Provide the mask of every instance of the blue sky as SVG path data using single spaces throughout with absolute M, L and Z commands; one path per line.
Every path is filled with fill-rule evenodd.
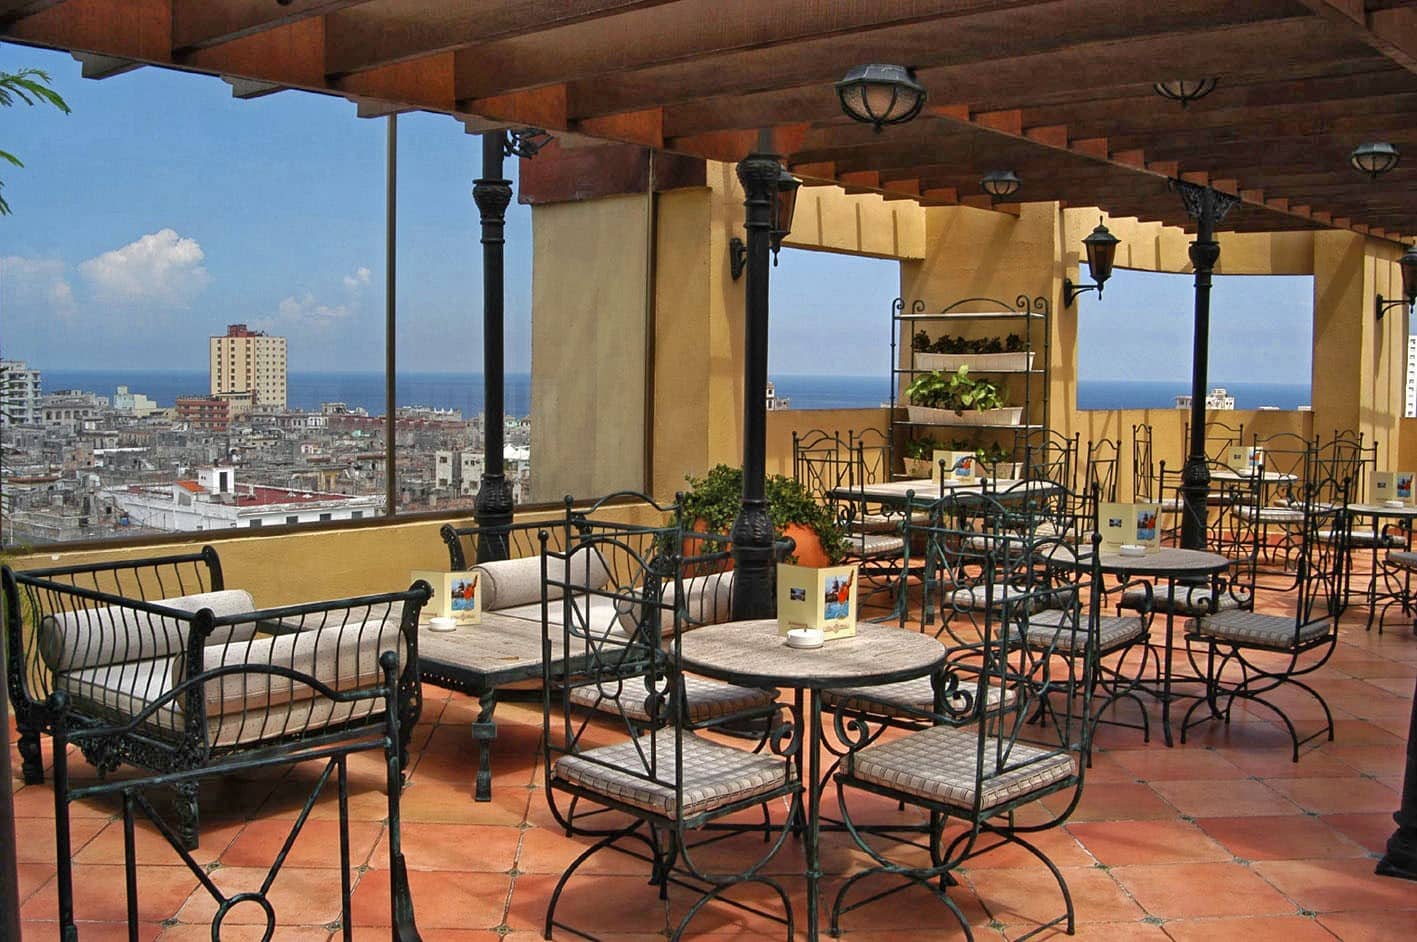
M 379 370 L 383 363 L 385 161 L 386 121 L 356 118 L 354 106 L 340 98 L 290 92 L 239 102 L 220 79 L 146 68 L 100 81 L 81 80 L 78 63 L 66 55 L 0 43 L 0 69 L 43 68 L 75 113 L 19 106 L 5 113 L 0 147 L 20 156 L 27 166 L 0 170 L 14 215 L 0 220 L 0 331 L 3 353 L 42 368 L 206 368 L 207 338 L 238 321 L 288 337 L 291 370 Z M 398 257 L 399 365 L 404 371 L 480 371 L 481 251 L 471 187 L 480 170 L 480 141 L 448 117 L 418 114 L 399 117 Z M 900 289 L 895 263 L 786 249 L 774 274 L 771 373 L 888 373 L 891 301 Z M 1080 299 L 1080 375 L 1093 379 L 1189 379 L 1191 278 L 1118 271 L 1100 303 L 1092 293 Z M 1219 278 L 1214 299 L 1211 376 L 1217 380 L 1308 383 L 1311 299 L 1309 278 Z M 514 202 L 507 217 L 507 368 L 526 371 L 530 360 L 531 225 L 529 208 Z

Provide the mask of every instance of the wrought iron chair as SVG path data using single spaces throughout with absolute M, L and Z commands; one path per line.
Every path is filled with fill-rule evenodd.
M 1190 727 L 1214 718 L 1228 722 L 1235 699 L 1260 704 L 1279 716 L 1293 741 L 1293 760 L 1298 762 L 1299 746 L 1321 735 L 1333 738 L 1333 718 L 1322 696 L 1300 678 L 1321 669 L 1334 651 L 1342 602 L 1342 557 L 1340 543 L 1321 538 L 1320 533 L 1343 528 L 1348 482 L 1310 482 L 1305 487 L 1305 512 L 1294 616 L 1285 616 L 1246 611 L 1221 611 L 1204 615 L 1194 621 L 1186 637 L 1191 662 L 1206 681 L 1206 696 L 1191 706 L 1182 722 L 1182 743 Z M 1267 695 L 1291 689 L 1305 692 L 1319 703 L 1326 719 L 1323 728 L 1301 739 L 1285 710 Z M 1344 499 L 1334 502 L 1316 500 L 1319 493 L 1333 493 Z M 1204 707 L 1202 715 L 1193 720 L 1193 714 Z
M 1302 541 L 1306 487 L 1317 462 L 1317 449 L 1315 443 L 1292 432 L 1281 432 L 1264 438 L 1254 437 L 1252 447 L 1259 449 L 1261 459 L 1258 507 L 1250 508 L 1242 505 L 1234 508 L 1233 513 L 1254 516 L 1248 522 L 1256 528 L 1257 558 L 1282 571 L 1289 569 Z M 1264 584 L 1265 588 L 1287 591 L 1295 587 Z
M 1079 435 L 1067 436 L 1055 430 L 1044 428 L 1016 432 L 1014 452 L 1022 465 L 1025 478 L 1032 480 L 1045 480 L 1061 485 L 1071 491 L 1077 490 L 1077 481 L 1079 446 Z
M 967 938 L 972 938 L 969 922 L 950 895 L 951 874 L 979 856 L 1007 843 L 1019 845 L 1043 862 L 1059 885 L 1065 910 L 1040 929 L 1061 924 L 1074 931 L 1074 911 L 1064 876 L 1029 836 L 1060 825 L 1071 813 L 1080 798 L 1092 727 L 1092 674 L 1096 661 L 1096 628 L 1088 625 L 1081 598 L 1098 587 L 1098 573 L 1063 584 L 1034 583 L 1032 579 L 1058 541 L 1031 541 L 1002 534 L 979 559 L 985 586 L 1019 580 L 1030 584 L 1029 591 L 1002 600 L 983 621 L 979 642 L 941 679 L 934 708 L 915 715 L 925 727 L 897 738 L 875 739 L 869 726 L 850 710 L 835 713 L 836 736 L 852 746 L 835 776 L 844 826 L 874 864 L 853 874 L 840 888 L 832 910 L 832 932 L 840 932 L 842 916 L 915 885 L 935 894 L 959 921 Z M 929 812 L 929 863 L 894 860 L 898 839 L 858 825 L 852 795 L 862 792 L 922 808 Z M 1054 662 L 1073 637 L 1082 637 L 1081 671 L 1057 672 Z M 1029 637 L 1033 614 L 1046 609 L 1064 612 L 1063 620 Z M 898 884 L 858 899 L 858 882 L 884 876 Z M 946 694 L 967 676 L 977 688 L 954 706 Z M 1050 810 L 1025 818 L 1014 813 L 1054 795 Z M 961 531 L 940 541 L 947 546 L 966 546 L 976 533 Z M 955 820 L 964 828 L 947 841 L 945 826 Z M 1046 723 L 1036 722 L 1043 700 L 1050 702 Z
M 1214 419 L 1205 421 L 1203 428 L 1203 434 L 1205 446 L 1205 454 L 1208 459 L 1224 463 L 1228 457 L 1228 453 L 1231 448 L 1244 445 L 1244 422 L 1238 422 L 1234 426 Z M 1191 437 L 1190 421 L 1184 422 L 1182 443 L 1188 454 Z
M 277 935 L 278 912 L 271 897 L 291 847 L 301 833 L 319 799 L 335 778 L 340 840 L 337 853 L 341 875 L 341 939 L 353 940 L 349 819 L 348 760 L 351 755 L 382 750 L 386 770 L 387 834 L 392 938 L 397 942 L 420 942 L 401 844 L 400 796 L 402 785 L 400 702 L 402 698 L 400 672 L 409 652 L 398 652 L 398 635 L 393 635 L 387 650 L 329 651 L 324 656 L 348 661 L 349 674 L 341 678 L 319 668 L 314 660 L 298 658 L 252 663 L 216 662 L 149 700 L 129 718 L 114 718 L 114 725 L 96 725 L 74 709 L 77 699 L 60 689 L 49 698 L 54 714 L 57 881 L 60 936 L 65 939 L 78 939 L 72 860 L 73 847 L 69 810 L 74 801 L 117 796 L 122 802 L 127 923 L 133 939 L 140 930 L 137 858 L 135 852 L 136 822 L 140 814 L 150 821 L 216 905 L 210 937 L 219 938 L 230 911 L 242 902 L 260 907 L 265 918 L 264 939 Z M 315 730 L 280 749 L 221 753 L 214 761 L 161 774 L 75 785 L 69 777 L 69 744 L 87 754 L 108 748 L 115 741 L 143 740 L 164 724 L 163 716 L 186 712 L 216 697 L 252 696 L 258 686 L 281 696 L 307 696 L 323 710 L 365 719 L 335 733 Z M 226 881 L 220 887 L 190 852 L 187 838 L 165 820 L 148 797 L 152 789 L 173 784 L 194 789 L 199 781 L 312 761 L 322 766 L 311 791 L 267 873 L 243 890 Z M 409 604 L 419 605 L 428 594 L 425 583 L 404 594 Z M 213 627 L 199 618 L 198 627 Z M 297 617 L 293 608 L 284 617 Z
M 1152 446 L 1152 427 L 1147 424 L 1134 424 L 1132 428 L 1132 501 L 1137 502 L 1149 502 L 1155 500 L 1158 494 L 1155 467 Z
M 57 721 L 56 695 L 63 694 L 70 735 L 102 774 L 126 762 L 173 781 L 180 838 L 188 849 L 197 847 L 199 829 L 197 785 L 202 769 L 222 763 L 285 756 L 317 743 L 360 737 L 370 726 L 382 728 L 383 718 L 368 712 L 382 701 L 367 697 L 354 708 L 321 696 L 315 688 L 288 678 L 292 672 L 315 677 L 332 690 L 372 687 L 380 678 L 378 654 L 393 649 L 399 656 L 400 756 L 406 757 L 407 740 L 422 708 L 416 622 L 430 592 L 426 584 L 401 592 L 259 609 L 248 592 L 223 588 L 216 551 L 206 546 L 201 552 L 17 572 L 3 567 L 9 673 L 26 771 L 42 781 L 38 735 Z M 219 679 L 199 686 L 184 682 L 217 670 Z M 107 729 L 108 735 L 78 735 L 78 730 Z
M 801 787 L 793 761 L 801 725 L 795 714 L 769 737 L 770 753 L 749 752 L 702 737 L 685 722 L 685 680 L 680 668 L 681 612 L 660 594 L 669 579 L 680 593 L 684 588 L 673 559 L 681 532 L 677 524 L 659 528 L 597 527 L 578 535 L 578 550 L 595 553 L 615 576 L 601 589 L 587 590 L 573 577 L 572 555 L 547 548 L 543 553 L 545 629 L 548 645 L 556 638 L 574 655 L 560 665 L 547 662 L 544 672 L 545 793 L 553 815 L 568 834 L 589 837 L 593 842 L 564 870 L 550 897 L 544 928 L 548 939 L 557 927 L 585 935 L 557 918 L 557 908 L 569 882 L 587 861 L 605 849 L 616 849 L 646 861 L 661 899 L 667 899 L 670 883 L 694 890 L 699 895 L 669 936 L 677 940 L 704 905 L 715 900 L 765 911 L 725 895 L 744 884 L 764 885 L 781 900 L 782 914 L 772 914 L 792 938 L 794 923 L 789 896 L 763 869 L 782 845 L 801 806 Z M 737 873 L 712 872 L 700 861 L 689 834 L 703 828 L 729 833 L 767 830 L 769 841 L 761 856 Z M 780 826 L 734 821 L 733 815 L 779 798 L 788 800 L 791 812 Z M 620 740 L 604 745 L 607 713 L 594 722 L 574 705 L 576 690 L 595 689 L 611 707 L 607 726 Z M 629 817 L 629 822 L 597 826 L 598 819 L 571 810 L 579 802 L 590 802 Z M 625 610 L 638 613 L 628 634 L 620 617 Z
M 1120 440 L 1104 439 L 1088 443 L 1082 489 L 1084 493 L 1097 492 L 1100 500 L 1110 502 L 1117 500 L 1118 480 L 1118 469 L 1121 444 Z

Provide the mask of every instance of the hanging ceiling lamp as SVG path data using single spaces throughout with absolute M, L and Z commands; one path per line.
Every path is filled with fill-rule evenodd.
M 914 118 L 920 111 L 927 97 L 925 89 L 915 79 L 913 70 L 903 66 L 888 64 L 869 64 L 852 68 L 835 86 L 844 112 L 855 120 L 873 125 L 878 133 L 884 125 L 905 123 Z

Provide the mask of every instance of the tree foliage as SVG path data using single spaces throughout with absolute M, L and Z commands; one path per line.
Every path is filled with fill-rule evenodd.
M 7 107 L 14 105 L 17 101 L 32 106 L 39 104 L 51 105 L 67 115 L 72 110 L 61 96 L 50 87 L 51 78 L 44 70 L 29 68 L 12 73 L 0 71 L 0 106 Z M 24 167 L 22 161 L 12 153 L 0 148 L 0 159 L 16 167 Z M 8 203 L 0 194 L 0 216 L 12 213 Z M 0 181 L 0 189 L 5 185 Z

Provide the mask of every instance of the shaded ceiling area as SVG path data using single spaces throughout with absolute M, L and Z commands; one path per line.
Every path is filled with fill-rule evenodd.
M 1335 226 L 1394 240 L 1417 231 L 1417 0 L 875 0 L 289 0 L 0 0 L 0 38 L 84 53 L 86 74 L 99 76 L 140 62 L 221 75 L 244 97 L 294 88 L 348 96 L 366 116 L 415 109 L 454 114 L 473 132 L 503 126 L 540 126 L 568 138 L 619 141 L 717 160 L 740 160 L 770 128 L 774 148 L 803 179 L 934 204 L 990 205 L 978 181 L 989 170 L 1012 170 L 1024 181 L 1019 200 L 1052 200 L 1185 227 L 1190 222 L 1168 179 L 1211 185 L 1241 199 L 1221 228 L 1258 231 Z M 878 133 L 843 115 L 832 86 L 851 66 L 871 61 L 911 66 L 930 95 L 919 119 Z M 1351 149 L 1373 139 L 1389 142 L 1411 157 L 1374 182 L 1348 165 Z M 1216 90 L 1186 107 L 1158 96 L 1153 82 L 1214 77 Z

